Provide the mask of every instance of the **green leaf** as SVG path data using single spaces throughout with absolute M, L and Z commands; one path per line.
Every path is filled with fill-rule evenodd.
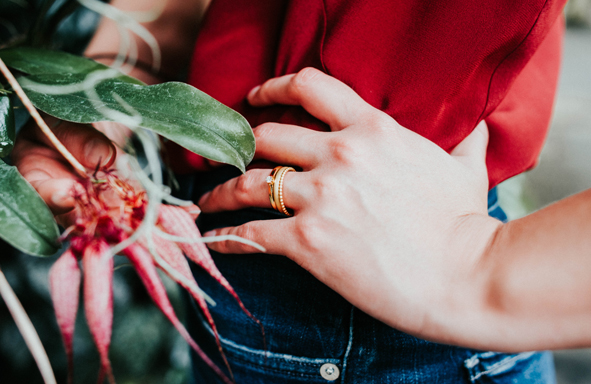
M 26 253 L 38 256 L 49 256 L 53 254 L 59 249 L 57 240 L 59 235 L 58 227 L 48 207 L 34 189 L 18 172 L 14 166 L 9 166 L 0 160 L 0 237 L 16 248 Z
M 31 75 L 58 74 L 87 74 L 99 70 L 109 69 L 109 67 L 90 59 L 75 55 L 59 51 L 28 47 L 19 47 L 4 50 L 0 50 L 0 58 L 10 67 L 24 73 Z M 146 85 L 141 81 L 117 71 L 115 77 L 122 81 L 142 85 Z
M 149 86 L 132 84 L 110 76 L 109 70 L 86 74 L 59 74 L 32 76 L 19 78 L 19 82 L 35 106 L 41 110 L 60 119 L 81 123 L 89 123 L 108 120 L 125 123 L 132 117 L 137 118 L 136 124 L 141 127 L 152 130 L 186 148 L 191 151 L 213 160 L 234 165 L 244 172 L 247 164 L 253 159 L 255 147 L 254 136 L 248 123 L 241 115 L 202 92 L 184 83 L 172 82 Z M 88 83 L 90 78 L 99 78 L 104 75 L 106 80 L 90 82 L 96 86 L 88 88 L 83 82 Z
M 11 99 L 8 95 L 0 94 L 0 157 L 4 157 L 10 154 L 14 145 L 15 135 L 15 124 L 14 113 Z

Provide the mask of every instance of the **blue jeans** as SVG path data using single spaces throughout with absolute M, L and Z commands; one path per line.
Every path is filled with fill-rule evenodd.
M 552 356 L 549 352 L 537 353 L 506 354 L 465 349 L 421 340 L 392 328 L 360 311 L 295 263 L 285 257 L 264 254 L 248 255 L 223 255 L 212 252 L 216 265 L 234 288 L 248 309 L 265 325 L 265 335 L 263 339 L 259 326 L 243 313 L 232 297 L 200 268 L 194 267 L 193 272 L 201 288 L 213 297 L 217 304 L 210 309 L 221 336 L 224 350 L 238 384 L 354 383 L 372 384 L 391 383 L 522 383 L 555 384 Z M 199 216 L 198 223 L 202 231 L 225 226 L 233 226 L 254 220 L 281 218 L 285 216 L 270 209 L 248 209 L 239 211 Z M 187 313 L 188 330 L 218 366 L 223 367 L 212 333 L 194 302 L 190 301 Z M 196 183 L 190 177 L 182 180 L 183 190 L 194 199 L 221 182 L 238 174 L 230 169 L 209 174 L 198 174 Z M 194 354 L 192 361 L 194 383 L 220 383 L 219 378 Z M 489 192 L 489 214 L 502 220 L 507 219 L 497 202 L 496 190 Z

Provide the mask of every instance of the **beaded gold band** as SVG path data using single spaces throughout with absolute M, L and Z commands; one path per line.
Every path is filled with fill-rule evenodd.
M 294 168 L 285 166 L 278 166 L 273 169 L 270 176 L 267 177 L 266 181 L 268 185 L 269 197 L 271 205 L 274 209 L 287 215 L 288 216 L 294 216 L 286 207 L 283 198 L 283 181 L 286 173 L 292 171 L 296 172 Z

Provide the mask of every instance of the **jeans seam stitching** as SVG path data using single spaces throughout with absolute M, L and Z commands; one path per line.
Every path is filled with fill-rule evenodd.
M 518 354 L 518 355 L 506 358 L 494 364 L 485 371 L 481 372 L 474 376 L 472 376 L 472 380 L 476 380 L 481 377 L 481 376 L 492 372 L 502 366 L 517 360 L 520 360 L 525 359 L 521 356 L 524 354 Z M 528 358 L 534 354 L 534 352 L 528 352 L 530 353 L 526 353 Z
M 354 313 L 355 307 L 351 306 L 350 320 L 349 331 L 349 338 L 346 350 L 343 358 L 342 369 L 341 382 L 344 383 L 345 381 L 346 370 L 348 358 L 350 354 L 352 348 L 354 329 Z
M 259 370 L 271 372 L 280 373 L 290 376 L 298 377 L 303 377 L 316 378 L 318 373 L 308 372 L 295 372 L 290 369 L 285 369 L 277 367 L 272 367 L 267 365 L 255 363 L 246 359 L 241 356 L 237 355 L 236 358 L 238 360 L 243 364 L 247 366 L 252 367 Z
M 497 200 L 493 205 L 488 208 L 488 213 L 490 213 L 496 209 L 500 207 L 500 202 Z
M 286 363 L 312 367 L 316 365 L 320 366 L 326 363 L 330 363 L 338 365 L 340 363 L 339 359 L 331 358 L 310 358 L 302 356 L 298 356 L 255 349 L 236 343 L 219 335 L 220 341 L 224 347 L 225 351 L 240 359 L 245 363 L 249 363 L 249 360 L 243 354 L 248 354 L 254 356 L 263 356 L 268 359 L 279 360 Z M 213 331 L 207 322 L 202 318 L 202 325 L 212 337 L 215 337 Z

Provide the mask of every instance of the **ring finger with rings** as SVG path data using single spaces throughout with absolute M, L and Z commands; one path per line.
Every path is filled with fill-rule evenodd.
M 283 171 L 275 176 L 275 181 L 279 182 L 277 176 L 282 176 L 281 191 L 280 197 L 278 188 L 271 201 L 268 179 L 272 172 L 268 169 L 251 169 L 244 174 L 219 185 L 211 191 L 202 196 L 198 203 L 203 212 L 215 212 L 236 210 L 251 207 L 267 208 L 271 207 L 281 212 L 281 198 L 284 206 L 296 212 L 304 206 L 307 172 Z M 271 206 L 274 201 L 277 208 Z
M 267 176 L 266 181 L 268 185 L 269 191 L 269 197 L 272 208 L 288 216 L 293 216 L 293 212 L 286 208 L 283 196 L 283 180 L 287 172 L 295 172 L 295 168 L 284 166 L 278 166 L 273 169 L 270 176 Z

